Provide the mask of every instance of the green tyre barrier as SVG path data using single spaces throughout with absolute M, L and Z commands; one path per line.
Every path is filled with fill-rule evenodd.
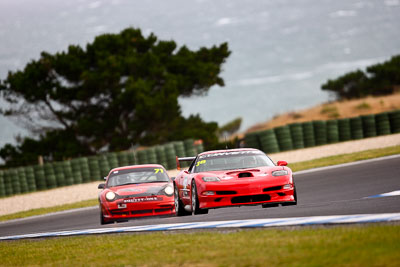
M 328 121 L 327 122 L 327 139 L 328 143 L 335 143 L 339 142 L 339 134 L 338 121 L 336 120 L 330 120 Z
M 105 177 L 108 176 L 109 172 L 110 172 L 111 168 L 109 164 L 106 156 L 104 155 L 100 155 L 98 158 L 99 165 L 101 174 L 101 177 Z
M 6 195 L 5 189 L 4 178 L 4 172 L 0 170 L 0 198 L 3 197 L 7 196 Z
M 70 185 L 74 184 L 73 171 L 72 172 L 71 161 L 69 160 L 67 161 L 63 161 L 62 164 L 63 172 L 65 179 L 65 185 Z
M 35 180 L 35 176 L 33 167 L 29 166 L 30 167 L 25 167 L 25 174 L 27 181 L 28 186 L 28 190 L 29 192 L 33 192 L 37 190 Z
M 293 144 L 293 148 L 296 149 L 300 149 L 305 147 L 304 144 L 304 140 L 303 133 L 302 124 L 298 123 L 291 123 L 293 124 L 289 124 L 289 126 L 291 137 Z
M 81 157 L 83 158 L 79 158 L 80 170 L 81 170 L 82 178 L 82 182 L 85 183 L 89 182 L 91 181 L 91 177 L 88 160 L 87 157 Z
M 47 189 L 46 179 L 45 178 L 45 174 L 43 166 L 39 165 L 35 165 L 37 166 L 34 166 L 35 180 L 37 190 L 43 190 Z
M 313 121 L 314 133 L 315 138 L 315 142 L 316 146 L 323 145 L 327 144 L 328 140 L 327 139 L 327 128 L 326 121 L 316 120 L 318 121 Z
M 338 121 L 339 137 L 339 141 L 346 141 L 351 140 L 351 132 L 350 123 L 350 119 L 346 118 L 342 119 L 339 119 Z
M 376 130 L 375 116 L 373 115 L 363 115 L 361 117 L 363 128 L 363 132 L 364 138 L 370 137 L 374 137 L 377 135 Z
M 201 153 L 204 152 L 204 146 L 202 141 L 197 141 L 199 142 L 196 142 L 194 146 L 195 146 L 196 151 L 196 155 Z
M 50 163 L 47 163 L 43 165 L 44 169 L 46 182 L 48 190 L 49 189 L 56 188 L 57 186 L 55 173 L 53 167 L 54 166 Z
M 396 110 L 388 113 L 389 117 L 391 132 L 392 133 L 400 133 L 400 110 Z
M 390 124 L 388 113 L 385 112 L 385 113 L 376 114 L 375 116 L 376 128 L 377 135 L 386 135 L 391 133 Z
M 187 157 L 192 157 L 197 155 L 196 150 L 194 143 L 195 142 L 194 139 L 186 139 L 188 140 L 184 140 L 185 153 Z
M 10 171 L 11 170 L 7 170 L 3 172 L 4 188 L 5 192 L 5 196 L 10 196 L 14 194 L 13 190 L 12 181 L 12 175 Z
M 176 154 L 176 156 L 181 157 L 186 157 L 185 149 L 184 144 L 184 142 L 180 141 L 174 141 L 176 142 L 172 142 L 174 146 Z M 182 162 L 181 161 L 180 166 L 184 168 L 189 166 L 189 163 L 187 162 Z
M 117 157 L 116 153 L 109 153 L 107 154 L 106 155 L 107 159 L 110 169 L 112 169 L 116 168 L 120 166 L 118 161 L 118 157 Z
M 149 161 L 147 155 L 147 151 L 145 150 L 140 150 L 136 152 L 136 154 L 138 158 L 138 163 L 141 164 L 147 164 Z
M 151 147 L 146 150 L 145 150 L 147 154 L 148 163 L 151 164 L 158 164 L 157 159 L 157 155 L 154 147 Z
M 274 131 L 273 129 L 268 129 L 270 130 L 266 130 L 259 133 L 259 138 L 261 145 L 261 149 L 266 153 L 276 153 L 280 151 L 279 148 L 278 142 Z
M 20 181 L 18 173 L 19 172 L 15 169 L 11 169 L 10 171 L 12 180 L 11 181 L 13 190 L 13 194 L 20 194 L 21 192 L 21 188 Z
M 184 144 L 182 141 L 177 141 L 173 142 L 173 143 L 175 150 L 177 156 L 180 157 L 186 157 L 185 149 Z
M 128 163 L 128 165 L 135 165 L 139 164 L 137 162 L 137 157 L 135 151 L 132 150 L 132 151 L 125 152 L 127 153 Z
M 157 146 L 156 145 L 155 150 L 157 157 L 157 162 L 162 165 L 163 165 L 166 169 L 168 165 L 167 161 L 167 158 L 165 150 L 163 146 Z
M 57 186 L 59 187 L 64 186 L 66 185 L 64 173 L 63 168 L 62 162 L 54 162 L 53 165 L 54 170 L 56 179 Z
M 119 166 L 121 167 L 130 165 L 129 162 L 128 157 L 128 153 L 124 151 L 125 152 L 121 152 L 117 153 L 117 157 Z
M 83 181 L 82 175 L 80 167 L 80 163 L 78 158 L 74 158 L 76 159 L 72 159 L 71 162 L 72 171 L 73 181 L 74 184 L 81 184 Z
M 258 134 L 258 132 L 253 132 L 251 133 L 247 133 L 244 138 L 246 148 L 252 148 L 261 149 L 261 146 Z
M 351 137 L 353 140 L 362 139 L 364 138 L 363 134 L 362 121 L 360 117 L 352 117 L 354 118 L 350 118 L 350 123 Z
M 24 193 L 29 192 L 28 184 L 27 179 L 25 172 L 25 168 L 23 167 L 19 167 L 18 169 L 17 167 L 18 177 L 19 177 L 20 189 L 21 193 Z
M 304 122 L 303 124 L 302 122 L 303 136 L 303 142 L 305 147 L 311 147 L 315 146 L 315 140 L 313 123 L 311 122 Z
M 92 181 L 94 181 L 103 179 L 102 175 L 101 174 L 100 168 L 98 160 L 98 157 L 94 156 L 92 156 L 88 158 L 88 162 L 90 173 L 91 182 Z
M 176 169 L 176 154 L 174 145 L 172 143 L 168 143 L 164 145 L 164 149 L 166 154 L 167 160 L 167 169 L 171 170 L 172 169 Z
M 276 136 L 280 151 L 286 151 L 291 150 L 293 149 L 293 145 L 292 141 L 289 127 L 286 125 L 287 126 L 283 126 L 274 128 L 274 131 Z

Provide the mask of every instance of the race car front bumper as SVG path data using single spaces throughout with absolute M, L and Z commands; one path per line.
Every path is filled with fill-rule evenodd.
M 269 203 L 274 204 L 295 204 L 296 202 L 294 194 L 295 190 L 293 182 L 285 182 L 280 184 L 260 183 L 252 183 L 236 185 L 232 185 L 228 187 L 222 184 L 216 183 L 209 183 L 205 184 L 198 190 L 199 206 L 202 209 L 214 208 L 230 206 L 252 205 L 256 205 Z
M 161 195 L 163 196 L 153 196 L 121 199 L 111 202 L 105 201 L 100 204 L 102 211 L 104 219 L 107 221 L 115 220 L 116 221 L 121 220 L 125 220 L 131 218 L 149 216 L 174 215 L 175 213 L 174 196 L 168 197 L 170 196 Z

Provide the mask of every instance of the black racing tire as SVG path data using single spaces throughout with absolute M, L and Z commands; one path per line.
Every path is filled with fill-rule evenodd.
M 103 215 L 102 211 L 100 211 L 100 224 L 102 225 L 111 224 L 115 222 L 111 220 L 110 221 L 106 221 Z
M 196 184 L 194 179 L 192 180 L 191 189 L 191 201 L 192 211 L 194 215 L 204 214 L 208 214 L 208 209 L 200 209 L 199 206 L 199 202 L 197 193 L 197 189 Z
M 183 216 L 192 215 L 191 212 L 186 211 L 184 208 L 184 206 L 181 200 L 180 201 L 179 193 L 178 189 L 176 185 L 174 185 L 174 196 L 175 212 L 176 216 Z

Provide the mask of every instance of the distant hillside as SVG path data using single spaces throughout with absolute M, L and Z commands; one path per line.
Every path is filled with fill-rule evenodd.
M 246 133 L 268 129 L 287 124 L 297 122 L 302 122 L 314 120 L 324 120 L 344 118 L 348 118 L 368 114 L 372 114 L 399 109 L 400 109 L 400 92 L 391 95 L 378 97 L 369 97 L 353 100 L 346 100 L 326 103 L 307 109 L 285 113 L 276 116 L 272 119 L 266 122 L 254 125 L 247 130 Z

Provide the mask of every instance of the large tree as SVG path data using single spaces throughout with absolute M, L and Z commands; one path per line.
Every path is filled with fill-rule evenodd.
M 186 97 L 206 94 L 212 85 L 224 86 L 224 82 L 220 75 L 222 65 L 230 54 L 226 43 L 208 48 L 203 47 L 194 52 L 185 46 L 178 48 L 174 41 L 160 41 L 152 34 L 144 37 L 139 29 L 129 28 L 118 34 L 106 34 L 96 37 L 93 43 L 87 44 L 85 49 L 75 45 L 69 46 L 67 51 L 53 54 L 42 52 L 40 58 L 27 64 L 23 70 L 9 73 L 7 78 L 0 82 L 0 92 L 3 99 L 10 104 L 1 113 L 15 118 L 31 131 L 44 137 L 49 132 L 67 131 L 70 140 L 74 140 L 86 150 L 94 153 L 102 149 L 110 150 L 127 149 L 132 144 L 141 144 L 148 145 L 173 139 L 175 135 L 185 136 L 184 132 L 193 124 L 202 129 L 216 128 L 216 124 L 208 124 L 196 117 L 186 119 L 182 117 L 177 97 Z M 52 134 L 56 136 L 64 136 L 61 134 Z
M 400 55 L 393 57 L 389 60 L 380 64 L 376 64 L 368 67 L 365 72 L 360 70 L 355 71 L 348 73 L 333 80 L 329 80 L 324 84 L 322 86 L 322 90 L 326 90 L 329 91 L 335 95 L 336 99 L 348 99 L 364 97 L 370 95 L 385 95 L 390 94 L 397 90 L 400 86 Z

